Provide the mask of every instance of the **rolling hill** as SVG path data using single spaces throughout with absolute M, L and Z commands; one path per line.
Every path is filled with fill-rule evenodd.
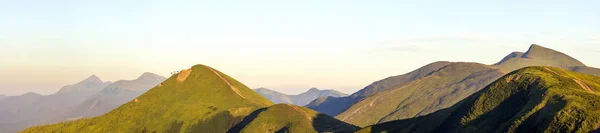
M 346 96 L 348 95 L 334 90 L 320 90 L 316 88 L 312 88 L 310 89 L 306 92 L 296 95 L 289 95 L 278 92 L 265 88 L 259 88 L 253 90 L 270 100 L 274 103 L 281 103 L 292 104 L 300 106 L 304 106 L 308 104 L 312 101 L 320 97 L 325 97 L 329 96 L 334 97 L 341 97 Z
M 600 77 L 593 76 L 554 67 L 539 66 L 523 68 L 506 75 L 492 83 L 480 91 L 468 97 L 449 108 L 427 115 L 409 119 L 393 121 L 367 127 L 356 132 L 464 132 L 585 132 L 598 131 L 600 123 Z
M 320 116 L 314 112 L 307 111 L 300 107 L 288 105 L 273 105 L 270 101 L 234 79 L 212 68 L 202 65 L 196 65 L 189 69 L 183 70 L 131 101 L 101 116 L 49 125 L 32 127 L 22 132 L 149 132 L 226 132 L 230 130 L 276 130 L 267 127 L 277 127 L 282 124 L 289 126 L 288 130 L 296 130 L 290 127 L 302 127 L 303 131 L 318 131 L 324 128 L 328 129 L 347 124 L 330 117 L 316 117 L 321 119 L 302 119 L 307 117 Z M 311 123 L 328 123 L 332 126 L 316 127 L 311 130 L 310 126 L 304 125 L 307 121 Z M 287 112 L 290 108 L 304 110 L 295 112 Z M 254 127 L 255 123 L 265 126 Z M 291 114 L 284 117 L 279 114 Z M 260 123 L 278 122 L 269 124 Z
M 593 74 L 598 69 L 585 66 L 580 62 L 565 54 L 535 44 L 530 46 L 529 50 L 525 53 L 519 52 L 514 52 L 508 55 L 498 63 L 491 65 L 485 65 L 476 63 L 454 62 L 438 62 L 427 65 L 404 75 L 414 75 L 415 71 L 421 71 L 425 72 L 407 80 L 394 81 L 389 78 L 374 83 L 366 87 L 362 90 L 348 97 L 334 98 L 319 98 L 306 107 L 332 115 L 341 120 L 360 126 L 366 126 L 395 120 L 411 118 L 429 114 L 438 110 L 449 107 L 466 97 L 480 90 L 493 81 L 517 67 L 533 65 L 557 65 L 563 68 Z M 372 89 L 368 87 L 383 81 L 390 81 L 393 86 L 382 89 Z M 360 96 L 361 92 L 371 92 L 370 95 Z M 405 77 L 403 74 L 396 77 Z

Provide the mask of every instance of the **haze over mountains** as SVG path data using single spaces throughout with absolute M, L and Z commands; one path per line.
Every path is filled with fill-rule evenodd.
M 595 72 L 598 69 L 585 66 L 584 64 L 565 54 L 538 45 L 532 44 L 528 51 L 522 54 L 515 52 L 511 53 L 499 62 L 493 65 L 486 65 L 477 63 L 457 62 L 435 62 L 409 73 L 384 79 L 376 82 L 355 93 L 348 97 L 334 98 L 335 97 L 320 98 L 307 105 L 307 107 L 359 126 L 365 126 L 394 120 L 412 118 L 428 114 L 451 106 L 470 95 L 480 90 L 490 83 L 516 68 L 521 66 L 554 65 L 567 69 L 584 72 L 594 75 L 600 74 Z M 584 68 L 589 71 L 583 71 L 574 68 Z
M 89 119 L 84 119 L 55 124 L 30 128 L 22 132 L 133 132 L 277 132 L 316 132 L 353 131 L 359 128 L 305 108 L 287 104 L 280 104 L 276 105 L 236 80 L 212 68 L 202 65 L 196 65 L 173 76 L 134 100 L 104 115 Z
M 306 105 L 312 101 L 320 97 L 329 97 L 327 96 L 335 97 L 339 97 L 346 96 L 348 95 L 341 92 L 333 90 L 320 90 L 316 88 L 312 88 L 310 89 L 306 92 L 296 95 L 289 95 L 265 88 L 259 88 L 253 90 L 255 91 L 271 101 L 276 104 L 283 103 L 292 104 L 300 106 L 304 106 Z
M 600 84 L 599 69 L 586 66 L 581 62 L 563 53 L 534 44 L 525 52 L 514 52 L 492 65 L 469 62 L 454 62 L 440 61 L 431 63 L 408 73 L 379 80 L 352 94 L 348 95 L 332 90 L 321 90 L 314 88 L 298 95 L 288 95 L 264 88 L 252 90 L 237 80 L 213 68 L 203 65 L 196 65 L 173 75 L 167 79 L 147 72 L 135 80 L 123 80 L 112 83 L 103 81 L 94 76 L 74 85 L 67 86 L 54 94 L 65 97 L 74 97 L 79 103 L 71 101 L 59 107 L 40 108 L 47 110 L 60 110 L 52 112 L 57 117 L 27 116 L 32 118 L 16 122 L 0 123 L 0 127 L 8 132 L 18 131 L 26 126 L 69 120 L 65 122 L 28 128 L 22 132 L 229 132 L 411 132 L 583 132 L 598 131 L 600 123 Z M 37 105 L 38 100 L 50 97 L 32 93 L 28 93 L 21 96 L 9 96 L 0 101 L 0 107 L 7 107 L 13 104 Z M 26 108 L 13 111 L 13 115 L 25 115 L 19 113 L 30 108 Z
M 56 93 L 48 95 L 41 95 L 34 93 L 28 93 L 18 96 L 10 96 L 0 102 L 0 132 L 15 132 L 34 125 L 52 123 L 85 117 L 93 117 L 107 112 L 142 94 L 148 89 L 162 82 L 166 78 L 150 73 L 145 73 L 137 79 L 131 81 L 123 80 L 112 83 L 103 81 L 94 75 L 76 84 L 63 87 Z

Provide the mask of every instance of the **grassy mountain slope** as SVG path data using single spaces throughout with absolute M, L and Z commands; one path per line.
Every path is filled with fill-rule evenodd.
M 425 116 L 409 119 L 394 121 L 367 127 L 357 132 L 589 132 L 600 128 L 600 77 L 574 72 L 559 68 L 538 66 L 520 69 L 504 76 L 477 93 L 472 95 L 451 107 Z
M 22 132 L 154 132 L 224 132 L 254 110 L 272 105 L 270 101 L 256 93 L 244 85 L 230 77 L 222 73 L 207 66 L 201 65 L 196 65 L 173 76 L 134 100 L 129 102 L 106 114 L 98 117 L 66 122 L 50 125 L 34 127 L 28 129 Z
M 399 86 L 395 89 L 389 89 L 378 93 L 362 100 L 353 105 L 347 110 L 335 117 L 344 121 L 361 126 L 366 126 L 381 122 L 410 118 L 431 113 L 441 109 L 449 107 L 466 97 L 478 91 L 504 74 L 498 70 L 483 64 L 458 62 L 452 63 L 420 79 L 415 80 Z
M 256 110 L 250 115 L 244 118 L 244 121 L 238 124 L 228 131 L 232 133 L 243 132 L 247 133 L 270 132 L 295 132 L 299 133 L 322 132 L 350 132 L 358 129 L 358 127 L 348 124 L 326 115 L 317 112 L 304 107 L 300 107 L 289 104 L 278 104 L 265 108 Z
M 313 101 L 305 106 L 317 111 L 331 116 L 335 116 L 341 113 L 357 102 L 364 98 L 375 94 L 375 93 L 390 89 L 393 89 L 401 85 L 414 80 L 419 79 L 428 75 L 432 72 L 437 70 L 451 63 L 449 62 L 434 62 L 411 72 L 401 75 L 386 78 L 375 82 L 369 85 L 357 92 L 349 96 L 345 97 L 321 97 Z

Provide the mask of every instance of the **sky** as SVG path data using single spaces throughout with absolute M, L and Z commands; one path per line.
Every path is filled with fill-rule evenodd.
M 529 46 L 534 43 L 566 53 L 592 67 L 600 67 L 600 62 L 597 58 L 600 52 L 600 0 L 455 0 L 451 1 L 441 0 L 309 0 L 293 1 L 271 0 L 222 0 L 216 1 L 194 0 L 104 0 L 100 1 L 62 0 L 0 0 L 0 94 L 19 95 L 28 92 L 52 94 L 65 85 L 74 84 L 94 74 L 106 81 L 127 80 L 135 79 L 144 72 L 150 72 L 169 77 L 171 72 L 188 68 L 196 64 L 209 65 L 237 79 L 251 88 L 265 87 L 289 94 L 297 94 L 313 87 L 338 90 L 347 93 L 352 93 L 375 81 L 391 76 L 403 74 L 435 61 L 461 61 L 494 64 L 512 51 L 526 51 Z

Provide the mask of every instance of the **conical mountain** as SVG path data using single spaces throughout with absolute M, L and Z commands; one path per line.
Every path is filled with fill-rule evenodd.
M 147 132 L 177 132 L 181 131 L 188 132 L 223 132 L 232 126 L 254 110 L 272 105 L 272 103 L 236 80 L 212 68 L 202 65 L 196 65 L 189 69 L 183 70 L 179 73 L 172 76 L 168 79 L 137 98 L 101 116 L 89 119 L 84 119 L 51 125 L 30 128 L 23 132 Z M 212 128 L 208 129 L 198 128 L 198 127 L 207 126 Z
M 479 92 L 450 107 L 425 116 L 409 119 L 389 122 L 368 127 L 357 132 L 585 132 L 598 131 L 600 115 L 600 99 L 600 77 L 593 76 L 553 67 L 538 66 L 520 69 L 504 76 L 486 87 Z
M 288 106 L 294 110 L 298 108 L 303 111 L 292 112 L 288 109 L 282 109 L 278 106 L 272 106 L 270 101 L 234 79 L 212 68 L 202 65 L 196 65 L 189 69 L 181 71 L 142 95 L 106 114 L 97 117 L 72 121 L 56 124 L 29 128 L 22 132 L 149 132 L 224 132 L 242 129 L 246 130 L 262 130 L 267 131 L 274 127 L 278 127 L 283 124 L 290 127 L 299 127 L 306 131 L 334 130 L 338 127 L 352 126 L 330 117 L 318 117 L 318 113 L 296 106 Z M 261 123 L 260 127 L 254 127 L 252 123 Z M 269 113 L 256 113 L 266 109 Z M 303 119 L 310 116 L 315 118 Z M 312 125 L 307 127 L 306 123 Z M 325 125 L 315 125 L 321 123 Z

